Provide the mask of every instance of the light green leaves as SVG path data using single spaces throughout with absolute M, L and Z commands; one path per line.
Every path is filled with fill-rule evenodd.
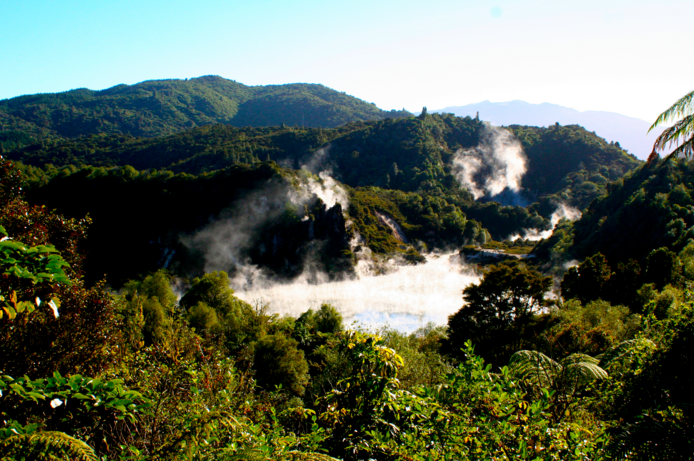
M 35 286 L 44 283 L 71 283 L 62 267 L 69 267 L 68 263 L 61 257 L 55 247 L 48 245 L 40 245 L 33 247 L 28 247 L 23 243 L 4 237 L 0 242 L 0 273 L 9 277 L 11 290 L 6 293 L 0 292 L 0 319 L 6 316 L 9 320 L 13 320 L 18 314 L 25 312 L 30 313 L 42 304 L 41 298 L 37 297 L 32 301 L 19 299 L 17 292 L 28 285 Z M 56 319 L 59 315 L 58 308 L 60 304 L 58 298 L 52 298 L 47 304 Z M 0 234 L 7 236 L 6 230 L 0 225 Z

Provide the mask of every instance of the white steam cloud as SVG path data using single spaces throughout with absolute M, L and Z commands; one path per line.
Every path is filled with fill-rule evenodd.
M 238 297 L 252 304 L 258 303 L 269 304 L 270 312 L 285 315 L 297 316 L 311 308 L 315 309 L 325 302 L 333 305 L 342 314 L 346 324 L 357 321 L 362 327 L 373 328 L 388 325 L 403 331 L 412 331 L 429 323 L 446 324 L 448 316 L 458 311 L 462 305 L 462 291 L 468 284 L 479 282 L 479 277 L 470 266 L 466 266 L 457 253 L 426 255 L 427 263 L 415 265 L 401 264 L 397 261 L 374 258 L 369 248 L 365 246 L 356 231 L 350 244 L 357 260 L 356 274 L 341 280 L 333 280 L 311 261 L 310 250 L 302 275 L 290 281 L 277 280 L 241 256 L 253 245 L 255 232 L 263 225 L 281 214 L 289 202 L 299 210 L 318 197 L 330 208 L 339 202 L 346 211 L 348 204 L 348 194 L 330 175 L 330 170 L 327 166 L 329 150 L 327 146 L 316 152 L 301 168 L 319 176 L 305 175 L 299 188 L 295 189 L 285 185 L 269 184 L 266 188 L 254 192 L 234 205 L 215 221 L 183 241 L 187 246 L 203 253 L 206 272 L 223 270 L 234 274 L 230 282 Z M 385 214 L 382 218 L 397 233 L 405 237 L 398 224 Z M 314 255 L 320 250 L 320 244 L 312 248 Z
M 326 205 L 328 209 L 332 208 L 335 204 L 339 203 L 342 207 L 343 213 L 346 212 L 349 202 L 347 191 L 342 187 L 331 177 L 327 171 L 321 171 L 318 175 L 320 179 L 318 181 L 312 178 L 309 178 L 306 187 L 307 192 L 320 198 Z
M 256 302 L 268 303 L 271 312 L 283 315 L 297 316 L 310 308 L 317 309 L 323 303 L 329 303 L 338 309 L 347 324 L 356 321 L 368 328 L 376 328 L 387 324 L 402 331 L 412 331 L 429 323 L 446 324 L 448 316 L 458 311 L 462 305 L 462 290 L 470 284 L 478 282 L 480 277 L 462 263 L 457 253 L 437 255 L 428 254 L 426 264 L 398 266 L 393 260 L 386 263 L 390 271 L 382 275 L 373 275 L 373 265 L 360 261 L 357 267 L 359 277 L 355 279 L 320 283 L 312 283 L 302 276 L 290 283 L 243 284 L 239 286 L 236 280 L 232 281 L 232 286 L 240 298 L 252 304 Z
M 311 205 L 319 197 L 329 209 L 339 202 L 344 211 L 348 205 L 348 193 L 326 173 L 320 173 L 318 181 L 312 177 L 305 178 L 296 189 L 286 184 L 269 183 L 265 188 L 254 191 L 225 210 L 218 218 L 193 235 L 181 238 L 182 243 L 190 249 L 200 252 L 204 258 L 204 271 L 208 272 L 221 270 L 229 272 L 236 270 L 250 277 L 260 270 L 253 266 L 241 255 L 253 245 L 253 237 L 261 227 L 279 217 L 291 204 L 301 214 L 305 206 Z
M 482 134 L 480 145 L 471 149 L 459 150 L 455 155 L 453 161 L 454 173 L 461 185 L 469 190 L 476 199 L 496 196 L 507 190 L 515 194 L 520 191 L 522 178 L 526 171 L 526 158 L 520 143 L 510 132 L 504 129 L 485 124 Z
M 581 212 L 577 209 L 560 203 L 551 216 L 550 220 L 551 224 L 551 228 L 547 230 L 541 231 L 538 229 L 524 229 L 521 234 L 515 234 L 510 237 L 510 240 L 514 241 L 520 238 L 532 241 L 536 241 L 550 237 L 557 223 L 562 219 L 567 219 L 570 221 L 575 221 L 581 217 Z
M 329 162 L 329 154 L 330 146 L 329 144 L 315 151 L 301 166 L 301 170 L 306 170 L 318 176 L 321 180 L 317 181 L 312 178 L 308 178 L 308 191 L 316 195 L 330 208 L 338 203 L 342 206 L 343 212 L 346 212 L 348 205 L 348 195 L 345 189 L 340 186 L 332 177 L 332 168 Z

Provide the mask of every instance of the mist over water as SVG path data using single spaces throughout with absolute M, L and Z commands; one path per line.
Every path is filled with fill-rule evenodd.
M 377 328 L 386 324 L 401 331 L 410 332 L 431 322 L 442 325 L 447 323 L 448 316 L 459 310 L 462 305 L 462 290 L 470 284 L 478 282 L 480 278 L 470 267 L 463 264 L 457 253 L 426 254 L 427 263 L 416 265 L 397 265 L 394 260 L 387 263 L 392 271 L 382 275 L 370 275 L 371 268 L 361 262 L 357 267 L 358 275 L 356 279 L 311 284 L 307 278 L 300 277 L 290 283 L 274 282 L 257 277 L 248 285 L 248 278 L 235 278 L 231 283 L 238 297 L 252 304 L 258 302 L 270 305 L 270 312 L 285 315 L 297 316 L 310 308 L 317 309 L 323 303 L 330 303 L 342 314 L 346 325 L 356 321 L 364 328 Z
M 503 194 L 514 204 L 522 205 L 524 201 L 519 195 L 521 188 L 521 180 L 527 169 L 526 164 L 526 158 L 520 143 L 511 132 L 502 128 L 484 124 L 479 146 L 456 152 L 453 160 L 454 174 L 462 186 L 470 191 L 476 199 L 487 198 L 492 199 Z

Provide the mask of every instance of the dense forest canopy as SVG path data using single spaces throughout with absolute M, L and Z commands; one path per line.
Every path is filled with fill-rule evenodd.
M 13 125 L 0 136 L 5 157 L 0 160 L 0 332 L 0 459 L 418 460 L 483 459 L 687 459 L 692 453 L 691 369 L 694 325 L 691 286 L 694 275 L 694 170 L 690 163 L 673 157 L 641 164 L 622 149 L 577 126 L 494 128 L 476 119 L 443 115 L 351 117 L 355 112 L 332 110 L 352 100 L 323 87 L 295 85 L 252 88 L 211 76 L 192 81 L 158 81 L 104 90 L 29 96 L 1 102 L 0 119 Z M 315 270 L 331 280 L 353 277 L 359 258 L 421 265 L 430 249 L 459 248 L 464 258 L 485 250 L 497 263 L 478 263 L 479 281 L 461 289 L 460 309 L 443 325 L 428 325 L 408 335 L 386 327 L 375 333 L 347 330 L 339 309 L 326 303 L 295 316 L 279 317 L 260 301 L 251 305 L 238 298 L 229 284 L 241 261 L 286 281 Z M 531 241 L 492 241 L 549 229 L 556 222 L 552 235 L 525 257 Z M 556 218 L 557 210 L 572 206 L 584 211 L 576 222 Z M 302 118 L 301 124 L 271 126 L 279 112 Z M 201 114 L 234 114 L 227 120 L 205 120 Z M 123 131 L 136 113 L 139 132 Z M 297 104 L 314 107 L 313 115 L 297 111 Z M 245 120 L 254 127 L 236 127 L 233 120 Z M 208 91 L 220 98 L 206 106 Z M 314 115 L 320 124 L 303 123 Z
M 304 127 L 336 127 L 352 121 L 371 120 L 410 115 L 405 111 L 383 111 L 372 104 L 317 84 L 301 84 L 249 86 L 214 75 L 184 80 L 151 80 L 132 85 L 120 85 L 101 91 L 78 89 L 62 93 L 29 95 L 0 101 L 0 132 L 22 132 L 39 139 L 46 137 L 73 137 L 92 134 L 125 134 L 133 136 L 155 137 L 174 133 L 184 129 L 216 123 L 228 124 L 234 126 L 278 126 L 283 124 Z

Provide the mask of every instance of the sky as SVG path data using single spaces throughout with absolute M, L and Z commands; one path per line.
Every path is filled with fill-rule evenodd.
M 500 102 L 519 100 L 537 104 L 547 102 L 576 109 L 609 111 L 652 121 L 680 97 L 694 89 L 694 63 L 688 51 L 694 35 L 689 19 L 694 17 L 694 3 L 690 0 L 573 0 L 465 0 L 449 1 L 369 0 L 322 1 L 306 0 L 165 0 L 0 0 L 0 100 L 26 94 L 59 92 L 82 87 L 99 90 L 123 83 L 134 84 L 145 80 L 218 75 L 248 85 L 296 83 L 319 83 L 375 104 L 383 109 L 431 110 L 485 101 Z

